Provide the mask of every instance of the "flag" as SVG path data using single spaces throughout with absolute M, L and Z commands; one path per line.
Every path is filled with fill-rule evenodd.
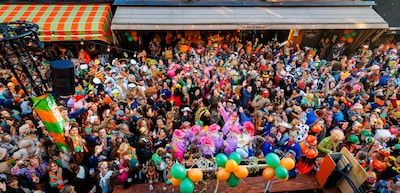
M 34 108 L 50 135 L 52 139 L 55 143 L 57 147 L 58 148 L 65 151 L 68 151 L 68 147 L 64 139 L 64 122 L 65 122 L 60 113 L 57 107 L 57 105 L 52 95 L 47 94 L 42 96 L 32 98 Z

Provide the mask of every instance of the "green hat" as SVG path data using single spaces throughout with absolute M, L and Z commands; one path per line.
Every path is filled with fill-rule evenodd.
M 349 141 L 351 143 L 355 144 L 359 144 L 360 142 L 360 141 L 358 137 L 359 136 L 357 136 L 353 134 L 349 136 L 348 135 L 347 141 Z
M 104 68 L 106 71 L 107 71 L 112 69 L 113 68 L 109 65 Z
M 323 58 L 320 62 L 321 66 L 325 66 L 327 63 L 328 62 L 324 59 Z
M 361 133 L 362 136 L 367 137 L 371 137 L 372 135 L 371 131 L 367 130 L 362 130 Z
M 367 144 L 369 144 L 373 142 L 373 138 L 371 137 L 366 137 L 365 141 L 366 141 Z

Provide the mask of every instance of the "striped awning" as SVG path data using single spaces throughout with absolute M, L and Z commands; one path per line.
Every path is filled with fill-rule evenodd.
M 110 28 L 111 21 L 112 17 L 111 12 L 111 8 L 109 4 L 0 4 L 0 22 L 22 21 L 24 20 L 36 23 L 39 25 L 39 37 L 41 41 L 69 41 L 92 40 L 100 40 L 110 43 L 112 38 Z

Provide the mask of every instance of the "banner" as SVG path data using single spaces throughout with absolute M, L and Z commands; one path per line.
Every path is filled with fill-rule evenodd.
M 33 105 L 34 108 L 50 135 L 52 139 L 56 144 L 57 147 L 65 151 L 69 151 L 68 147 L 64 139 L 64 121 L 58 109 L 57 110 L 57 105 L 52 95 L 47 94 L 39 97 L 32 97 Z

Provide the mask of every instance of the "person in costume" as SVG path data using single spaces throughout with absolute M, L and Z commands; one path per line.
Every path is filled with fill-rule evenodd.
M 318 149 L 321 153 L 326 154 L 340 151 L 339 147 L 345 138 L 343 131 L 338 129 L 335 129 L 330 132 L 330 136 L 326 137 L 323 139 L 321 141 L 318 145 Z
M 86 140 L 82 138 L 79 132 L 78 128 L 76 124 L 72 124 L 70 127 L 68 123 L 67 126 L 65 128 L 65 140 L 69 147 L 71 152 L 72 152 L 72 156 L 74 163 L 81 163 L 84 157 L 83 158 L 85 150 L 87 152 L 86 144 Z
M 316 166 L 316 159 L 319 153 L 318 151 L 317 144 L 318 144 L 317 139 L 314 135 L 308 135 L 305 140 L 300 143 L 301 150 L 303 155 L 297 162 L 297 167 L 296 165 L 299 174 L 309 174 L 314 171 L 314 170 Z
M 46 173 L 48 170 L 47 163 L 43 162 L 42 163 L 38 156 L 32 156 L 29 158 L 29 162 L 27 166 L 26 167 L 23 160 L 19 160 L 11 170 L 11 174 L 22 178 L 26 180 L 31 185 L 27 187 L 29 187 L 33 189 L 37 188 L 38 189 L 42 189 L 44 188 L 44 184 L 46 181 L 46 176 L 45 178 Z
M 235 151 L 238 145 L 241 134 L 240 126 L 235 125 L 231 125 L 231 126 L 227 132 L 225 136 L 226 136 L 226 138 L 224 142 L 224 153 L 228 155 Z
M 236 128 L 240 128 L 241 126 L 239 122 L 239 118 L 237 112 L 232 112 L 228 114 L 228 113 L 225 109 L 225 107 L 221 104 L 223 103 L 219 103 L 219 111 L 221 115 L 222 116 L 225 123 L 223 127 L 222 126 L 222 131 L 224 135 L 227 135 L 231 128 L 235 127 Z
M 50 162 L 48 166 L 49 166 L 48 171 L 46 178 L 46 182 L 48 183 L 45 190 L 50 193 L 60 193 L 61 191 L 68 183 L 72 181 L 73 177 L 72 172 L 66 169 L 60 167 L 57 163 L 53 162 Z
M 113 173 L 115 173 L 111 170 L 109 170 L 109 167 L 107 162 L 102 162 L 100 163 L 99 164 L 99 172 L 98 176 L 99 180 L 98 186 L 100 187 L 102 193 L 108 193 L 112 192 L 111 179 Z

